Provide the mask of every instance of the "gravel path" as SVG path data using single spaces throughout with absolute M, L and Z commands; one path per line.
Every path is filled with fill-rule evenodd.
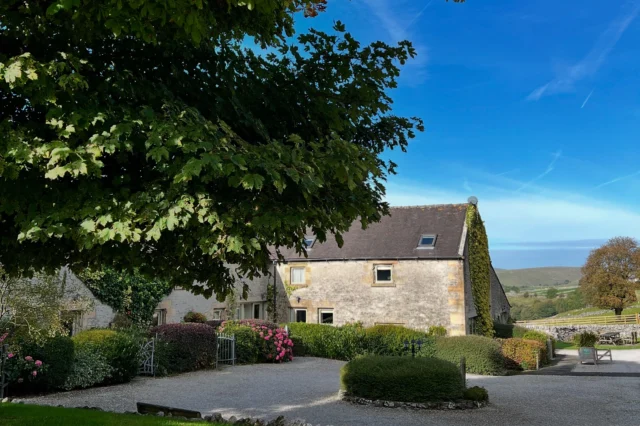
M 616 426 L 640 424 L 640 382 L 637 378 L 597 377 L 529 376 L 494 377 L 468 376 L 469 386 L 478 385 L 488 388 L 492 404 L 488 407 L 476 410 L 447 412 L 443 411 L 422 411 L 356 406 L 338 400 L 339 370 L 344 362 L 313 358 L 298 358 L 292 363 L 276 365 L 269 364 L 229 367 L 216 371 L 195 372 L 168 378 L 153 379 L 145 378 L 124 385 L 61 393 L 23 400 L 28 403 L 72 406 L 96 406 L 112 411 L 135 411 L 135 401 L 154 403 L 207 412 L 219 412 L 226 416 L 274 418 L 280 414 L 292 419 L 300 417 L 314 424 L 341 426 L 346 425 L 369 426 L 401 425 L 406 426 L 422 425 L 463 426 L 472 425 L 546 426 L 550 424 L 569 425 L 603 425 Z

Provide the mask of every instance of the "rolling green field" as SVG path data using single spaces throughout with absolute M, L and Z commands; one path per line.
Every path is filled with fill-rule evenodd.
M 514 269 L 512 270 L 502 269 L 496 269 L 496 272 L 503 286 L 511 286 L 535 288 L 536 287 L 561 287 L 563 286 L 578 287 L 578 282 L 582 275 L 580 267 L 543 267 L 539 268 Z

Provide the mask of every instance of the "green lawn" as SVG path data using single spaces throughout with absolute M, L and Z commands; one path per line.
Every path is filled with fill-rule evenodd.
M 597 350 L 598 349 L 624 350 L 633 349 L 640 349 L 640 344 L 634 345 L 619 345 L 621 346 L 613 345 L 596 345 Z M 568 342 L 556 341 L 556 349 L 577 349 L 579 348 L 572 343 Z
M 563 312 L 552 318 L 562 318 L 569 317 L 580 316 L 585 313 L 592 312 L 603 311 L 603 308 L 598 308 L 588 307 L 590 308 L 585 308 Z M 640 313 L 640 305 L 633 305 L 623 310 L 622 315 L 629 315 L 633 314 Z M 600 313 L 594 316 L 612 316 L 616 313 L 612 310 L 608 310 L 604 313 Z
M 8 403 L 0 404 L 0 425 L 5 426 L 27 426 L 36 425 L 59 426 L 81 426 L 106 425 L 129 426 L 193 426 L 193 421 L 186 421 L 172 420 L 168 418 L 110 413 L 91 410 L 75 409 Z M 207 423 L 207 425 L 222 426 L 218 423 Z

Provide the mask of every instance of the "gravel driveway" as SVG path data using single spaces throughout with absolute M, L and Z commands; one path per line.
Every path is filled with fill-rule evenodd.
M 197 410 L 204 413 L 219 412 L 226 416 L 274 418 L 280 414 L 292 419 L 301 418 L 316 425 L 357 425 L 366 426 L 399 425 L 407 426 L 420 425 L 488 425 L 523 426 L 556 424 L 561 425 L 634 425 L 640 425 L 640 382 L 639 378 L 598 377 L 527 376 L 495 377 L 468 376 L 469 386 L 478 385 L 488 388 L 492 405 L 482 409 L 463 411 L 413 411 L 397 409 L 356 406 L 338 400 L 339 370 L 344 362 L 315 358 L 297 358 L 294 362 L 285 364 L 265 364 L 229 367 L 216 371 L 194 372 L 168 378 L 145 378 L 123 385 L 54 394 L 23 400 L 27 403 L 73 406 L 98 406 L 109 411 L 135 411 L 135 401 L 146 402 Z

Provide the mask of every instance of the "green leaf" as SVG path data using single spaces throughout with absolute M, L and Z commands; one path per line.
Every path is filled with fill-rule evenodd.
M 260 190 L 263 185 L 264 179 L 262 176 L 255 174 L 250 174 L 244 176 L 241 181 L 243 187 L 250 190 L 253 189 Z

